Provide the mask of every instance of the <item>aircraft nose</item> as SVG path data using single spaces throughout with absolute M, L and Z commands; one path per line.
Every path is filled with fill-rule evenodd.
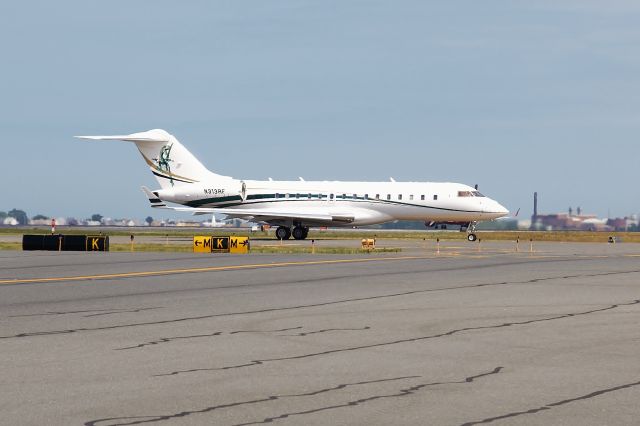
M 509 214 L 510 213 L 509 210 L 500 204 L 498 203 L 496 203 L 498 208 L 498 212 L 505 216 Z
M 484 211 L 487 213 L 491 214 L 492 216 L 499 217 L 507 216 L 509 214 L 509 210 L 496 201 L 495 200 L 491 200 L 486 206 Z

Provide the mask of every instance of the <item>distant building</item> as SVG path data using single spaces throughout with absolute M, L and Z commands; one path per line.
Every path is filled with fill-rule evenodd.
M 616 231 L 627 231 L 630 229 L 636 229 L 638 226 L 638 217 L 634 215 L 630 217 L 609 219 L 607 221 L 607 225 Z
M 574 211 L 572 207 L 568 207 L 568 213 L 546 214 L 540 214 L 538 211 L 538 193 L 535 191 L 533 201 L 533 214 L 531 220 L 530 229 L 535 230 L 575 230 L 598 231 L 615 231 L 613 230 L 625 231 L 631 226 L 637 227 L 637 221 L 635 217 L 631 218 L 601 219 L 594 215 L 582 213 L 582 208 L 578 206 L 575 210 L 577 214 L 573 214 Z
M 202 223 L 197 221 L 178 221 L 175 226 L 180 227 L 198 227 L 202 226 Z
M 596 215 L 571 215 L 567 213 L 560 213 L 556 214 L 539 214 L 535 217 L 535 221 L 531 224 L 534 229 L 545 230 L 560 230 L 564 229 L 569 230 L 608 230 L 606 229 L 600 229 L 607 224 L 602 222 L 597 217 Z
M 595 215 L 573 215 L 565 213 L 558 213 L 560 214 L 537 215 L 535 223 L 532 223 L 532 229 L 541 230 L 573 230 L 596 231 L 627 231 L 631 228 L 633 231 L 638 225 L 638 221 L 636 217 L 631 217 L 607 219 L 603 219 L 599 218 Z
M 18 220 L 12 217 L 6 217 L 2 222 L 3 225 L 14 226 L 20 225 L 19 224 Z

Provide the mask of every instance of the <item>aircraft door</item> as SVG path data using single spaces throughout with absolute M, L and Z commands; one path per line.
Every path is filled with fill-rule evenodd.
M 243 202 L 246 201 L 246 194 L 247 190 L 246 187 L 246 183 L 243 181 L 241 181 L 241 198 Z

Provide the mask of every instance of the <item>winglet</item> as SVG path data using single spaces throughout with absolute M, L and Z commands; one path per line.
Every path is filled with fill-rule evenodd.
M 116 140 L 134 142 L 153 142 L 166 143 L 171 141 L 172 136 L 167 132 L 161 129 L 153 129 L 153 130 L 125 135 L 92 136 L 75 136 L 75 138 L 93 140 Z
M 149 200 L 150 204 L 151 202 L 151 207 L 156 208 L 162 208 L 166 207 L 166 204 L 161 200 L 157 194 L 151 191 L 147 188 L 147 187 L 143 186 L 141 188 Z

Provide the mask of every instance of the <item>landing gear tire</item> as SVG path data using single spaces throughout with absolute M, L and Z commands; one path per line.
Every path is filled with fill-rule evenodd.
M 276 229 L 275 235 L 278 240 L 288 240 L 291 236 L 291 230 L 287 227 L 281 226 Z
M 477 240 L 477 238 L 476 234 L 472 233 L 469 233 L 467 237 L 468 241 L 473 242 Z
M 308 234 L 308 228 L 297 226 L 293 229 L 292 234 L 295 240 L 302 240 L 306 238 Z

